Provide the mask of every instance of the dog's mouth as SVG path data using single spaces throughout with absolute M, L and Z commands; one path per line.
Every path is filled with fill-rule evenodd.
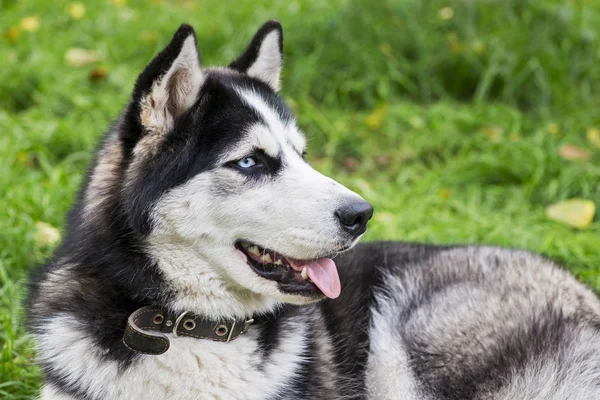
M 235 246 L 241 258 L 261 277 L 278 282 L 281 289 L 287 292 L 313 297 L 324 295 L 330 298 L 337 298 L 342 290 L 336 266 L 333 260 L 327 257 L 308 260 L 299 260 L 287 257 L 272 250 L 267 249 L 246 241 L 238 241 Z

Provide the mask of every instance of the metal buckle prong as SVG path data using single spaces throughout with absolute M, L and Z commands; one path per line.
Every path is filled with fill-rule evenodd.
M 236 319 L 234 317 L 230 317 L 233 322 L 232 321 L 232 325 L 229 331 L 229 335 L 228 335 L 226 343 L 228 343 L 230 341 L 234 328 L 236 324 Z
M 178 337 L 177 331 L 179 324 L 183 318 L 188 312 L 189 311 L 184 311 L 183 313 L 178 316 L 173 327 L 173 328 L 172 332 L 175 337 Z

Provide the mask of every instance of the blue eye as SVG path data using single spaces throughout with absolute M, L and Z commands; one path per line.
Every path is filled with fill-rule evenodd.
M 250 157 L 246 157 L 242 159 L 236 162 L 236 163 L 240 168 L 244 168 L 245 169 L 250 168 L 256 165 L 256 162 L 254 158 Z

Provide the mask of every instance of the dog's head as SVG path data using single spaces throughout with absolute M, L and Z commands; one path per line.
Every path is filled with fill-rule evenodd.
M 165 275 L 181 292 L 226 290 L 243 296 L 254 295 L 286 302 L 304 303 L 327 296 L 335 299 L 340 293 L 340 282 L 332 256 L 353 246 L 365 231 L 372 214 L 372 207 L 358 195 L 311 168 L 304 158 L 306 142 L 290 110 L 278 95 L 282 58 L 282 30 L 279 22 L 271 21 L 261 27 L 244 53 L 226 68 L 205 68 L 201 66 L 193 29 L 186 25 L 181 26 L 170 43 L 145 69 L 139 77 L 121 127 L 121 141 L 128 160 L 121 197 L 132 226 L 146 238 L 146 247 Z

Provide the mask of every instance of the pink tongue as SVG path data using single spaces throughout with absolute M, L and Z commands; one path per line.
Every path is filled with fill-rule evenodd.
M 297 270 L 302 270 L 305 266 L 307 269 L 308 276 L 312 281 L 323 293 L 326 296 L 333 299 L 337 298 L 340 294 L 341 290 L 341 286 L 339 277 L 336 266 L 333 260 L 328 258 L 320 258 L 322 259 L 312 260 L 305 263 L 305 261 L 301 262 L 295 261 L 293 267 Z

